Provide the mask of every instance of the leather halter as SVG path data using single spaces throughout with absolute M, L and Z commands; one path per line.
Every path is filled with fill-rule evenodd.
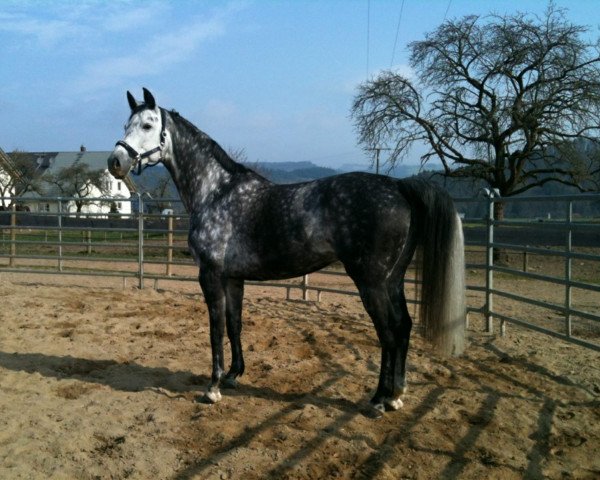
M 166 139 L 166 115 L 164 109 L 160 108 L 161 120 L 160 144 L 156 147 L 141 154 L 125 141 L 121 140 L 116 142 L 116 146 L 121 146 L 128 152 L 128 156 L 133 160 L 131 167 L 131 171 L 137 167 L 137 175 L 140 175 L 144 168 L 155 166 L 163 160 L 163 151 Z M 141 161 L 145 158 L 149 157 L 157 152 L 161 153 L 160 159 L 151 163 L 147 161 L 144 166 Z

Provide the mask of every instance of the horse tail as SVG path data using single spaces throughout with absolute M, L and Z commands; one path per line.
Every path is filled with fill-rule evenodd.
M 399 181 L 401 191 L 411 206 L 411 228 L 417 239 L 417 247 L 421 249 L 416 262 L 417 278 L 422 281 L 418 297 L 420 304 L 419 319 L 423 327 L 424 335 L 443 355 L 461 355 L 465 346 L 466 313 L 465 286 L 464 241 L 461 221 L 451 198 L 447 192 L 434 184 L 420 179 L 404 179 Z

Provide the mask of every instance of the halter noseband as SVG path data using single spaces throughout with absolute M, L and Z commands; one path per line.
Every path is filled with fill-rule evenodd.
M 140 175 L 144 168 L 155 166 L 163 160 L 163 155 L 162 155 L 166 139 L 166 115 L 164 109 L 160 108 L 161 120 L 160 145 L 141 154 L 138 152 L 130 145 L 126 142 L 122 140 L 116 141 L 116 146 L 122 146 L 128 153 L 129 157 L 133 160 L 131 170 L 134 170 L 137 165 L 137 175 Z M 152 163 L 147 162 L 146 165 L 142 165 L 142 160 L 152 155 L 157 152 L 161 152 L 161 156 L 160 159 Z

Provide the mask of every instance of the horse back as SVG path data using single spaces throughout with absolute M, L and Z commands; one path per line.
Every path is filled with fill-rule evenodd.
M 246 213 L 236 223 L 232 252 L 244 252 L 247 262 L 256 265 L 252 270 L 265 272 L 264 278 L 283 278 L 317 270 L 337 260 L 348 261 L 364 257 L 367 252 L 380 256 L 382 249 L 396 254 L 405 242 L 410 224 L 410 207 L 398 188 L 396 179 L 368 174 L 350 173 L 326 178 L 307 183 L 287 185 L 272 185 L 264 189 L 253 199 L 249 200 Z
M 294 277 L 320 269 L 338 260 L 347 265 L 369 267 L 396 262 L 407 240 L 411 223 L 411 207 L 398 185 L 397 179 L 364 173 L 349 173 L 299 184 L 279 185 L 264 182 L 260 183 L 232 185 L 209 207 L 193 216 L 190 232 L 190 247 L 199 264 L 222 270 L 226 276 L 261 280 Z

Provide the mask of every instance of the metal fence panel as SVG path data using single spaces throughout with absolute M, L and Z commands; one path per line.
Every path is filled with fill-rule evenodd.
M 466 248 L 471 257 L 466 264 L 468 272 L 475 272 L 480 280 L 466 285 L 469 291 L 483 293 L 483 304 L 468 304 L 469 311 L 484 314 L 487 332 L 494 332 L 494 321 L 499 319 L 501 335 L 509 323 L 541 332 L 600 351 L 597 339 L 600 335 L 600 216 L 600 194 L 572 196 L 501 198 L 491 192 L 478 198 L 455 198 L 459 211 L 474 213 L 475 217 L 463 215 Z M 12 209 L 0 212 L 0 272 L 15 272 L 136 278 L 140 288 L 145 288 L 145 281 L 176 280 L 197 282 L 197 271 L 187 248 L 188 217 L 175 199 L 155 199 L 138 195 L 128 199 L 86 199 L 84 203 L 108 205 L 127 202 L 131 204 L 125 215 L 106 208 L 90 212 L 66 211 L 65 205 L 73 202 L 70 198 L 42 198 L 39 203 L 56 205 L 55 211 L 26 211 L 18 208 L 18 199 L 4 199 L 13 205 Z M 316 292 L 318 301 L 323 293 L 357 295 L 356 290 L 315 283 L 309 275 L 299 279 L 281 282 L 247 282 L 286 289 L 288 299 L 292 289 L 299 289 L 304 299 L 309 299 L 309 292 Z M 550 211 L 545 217 L 523 218 L 513 214 L 502 220 L 494 219 L 494 204 L 500 202 L 517 207 L 521 203 L 547 205 Z M 527 308 L 546 309 L 552 317 L 545 324 L 510 314 L 503 303 L 508 300 Z M 555 286 L 562 291 L 551 298 L 510 289 L 512 285 L 521 285 L 520 280 Z M 531 259 L 562 259 L 564 263 L 560 271 L 548 272 L 536 271 Z M 498 261 L 497 255 L 500 250 L 520 259 L 507 264 Z M 592 273 L 583 276 L 575 271 L 579 264 L 593 264 Z M 343 270 L 329 269 L 318 273 L 346 278 Z M 410 274 L 406 284 L 413 285 L 416 281 Z

